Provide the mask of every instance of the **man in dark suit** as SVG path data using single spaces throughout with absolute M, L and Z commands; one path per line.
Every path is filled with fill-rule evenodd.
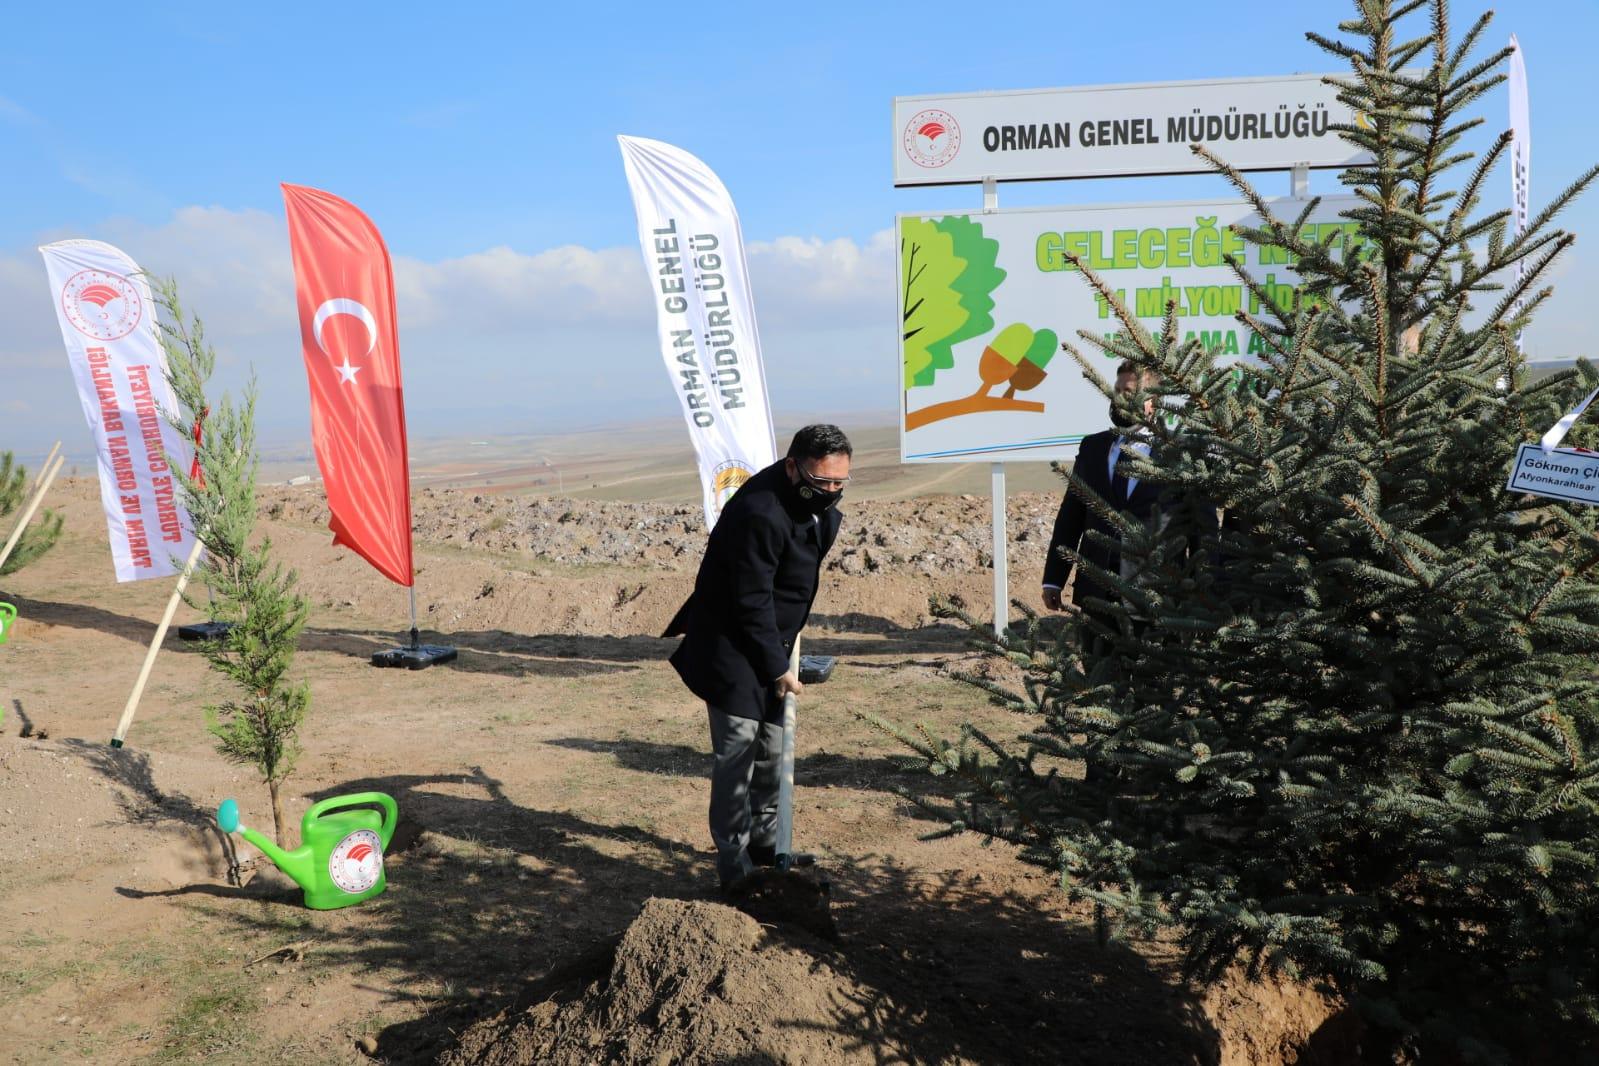
M 817 590 L 821 561 L 835 540 L 842 518 L 836 506 L 849 479 L 852 446 L 836 425 L 807 425 L 797 432 L 784 459 L 750 477 L 727 503 L 711 532 L 691 597 L 678 612 L 664 635 L 685 634 L 670 661 L 688 688 L 707 703 L 714 757 L 709 818 L 722 886 L 726 889 L 775 858 L 784 695 L 804 689 L 790 663 L 793 644 L 806 622 Z
M 1127 577 L 1116 545 L 1117 530 L 1088 507 L 1079 491 L 1071 486 L 1063 499 L 1054 527 L 1043 576 L 1043 602 L 1050 610 L 1063 610 L 1062 592 L 1073 569 L 1072 602 L 1102 624 L 1113 627 L 1115 622 L 1085 604 L 1088 599 L 1115 600 L 1116 593 L 1061 552 L 1064 547 L 1101 570 Z M 1160 487 L 1126 476 L 1118 466 L 1122 455 L 1136 450 L 1147 454 L 1147 444 L 1133 422 L 1116 404 L 1111 404 L 1111 418 L 1116 428 L 1088 435 L 1081 441 L 1073 472 L 1106 503 L 1128 517 L 1147 523 L 1162 495 Z M 1120 396 L 1130 397 L 1159 380 L 1129 361 L 1118 366 L 1114 389 Z M 1084 658 L 1093 659 L 1103 652 L 1090 624 L 1083 629 Z M 1093 530 L 1112 538 L 1107 546 L 1086 535 Z M 1145 402 L 1146 417 L 1153 413 L 1153 399 Z

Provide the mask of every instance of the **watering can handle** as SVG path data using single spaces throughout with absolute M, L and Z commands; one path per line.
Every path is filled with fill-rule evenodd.
M 398 814 L 396 801 L 387 794 L 373 791 L 333 797 L 320 801 L 307 810 L 303 821 L 308 825 L 321 815 L 331 810 L 355 806 L 375 805 L 383 809 L 383 819 L 379 832 L 383 847 L 387 848 L 396 826 Z

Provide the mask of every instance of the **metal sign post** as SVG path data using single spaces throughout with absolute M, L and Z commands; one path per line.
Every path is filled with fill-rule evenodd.
M 994 575 L 994 589 L 993 612 L 995 637 L 1001 638 L 1005 635 L 1008 612 L 1008 558 L 1006 532 L 1006 502 L 1007 496 L 1004 463 L 996 462 L 991 464 L 991 501 L 992 555 Z M 983 210 L 985 214 L 998 210 L 998 192 L 997 177 L 989 176 L 982 180 Z
M 992 463 L 991 468 L 991 480 L 994 588 L 994 627 L 996 638 L 1005 636 L 1008 611 L 1008 577 L 1006 523 L 1006 493 L 1005 470 L 1003 463 Z

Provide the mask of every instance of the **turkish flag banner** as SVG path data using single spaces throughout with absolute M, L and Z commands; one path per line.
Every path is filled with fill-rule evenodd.
M 283 184 L 295 277 L 302 346 L 309 384 L 314 448 L 327 495 L 335 544 L 348 546 L 391 580 L 405 587 L 414 586 L 408 460 L 392 269 L 388 253 L 377 229 L 364 214 L 348 202 L 320 190 Z

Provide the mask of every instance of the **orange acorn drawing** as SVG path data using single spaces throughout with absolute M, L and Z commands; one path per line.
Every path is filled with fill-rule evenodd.
M 906 414 L 905 429 L 912 430 L 943 419 L 987 411 L 1011 411 L 1040 413 L 1046 408 L 1042 402 L 1017 399 L 1015 393 L 1030 391 L 1047 378 L 1046 368 L 1058 348 L 1058 336 L 1050 329 L 1035 330 L 1023 323 L 1013 323 L 1001 331 L 983 350 L 977 369 L 982 386 L 969 396 L 932 405 Z M 1000 397 L 989 394 L 1002 384 L 1007 389 Z

